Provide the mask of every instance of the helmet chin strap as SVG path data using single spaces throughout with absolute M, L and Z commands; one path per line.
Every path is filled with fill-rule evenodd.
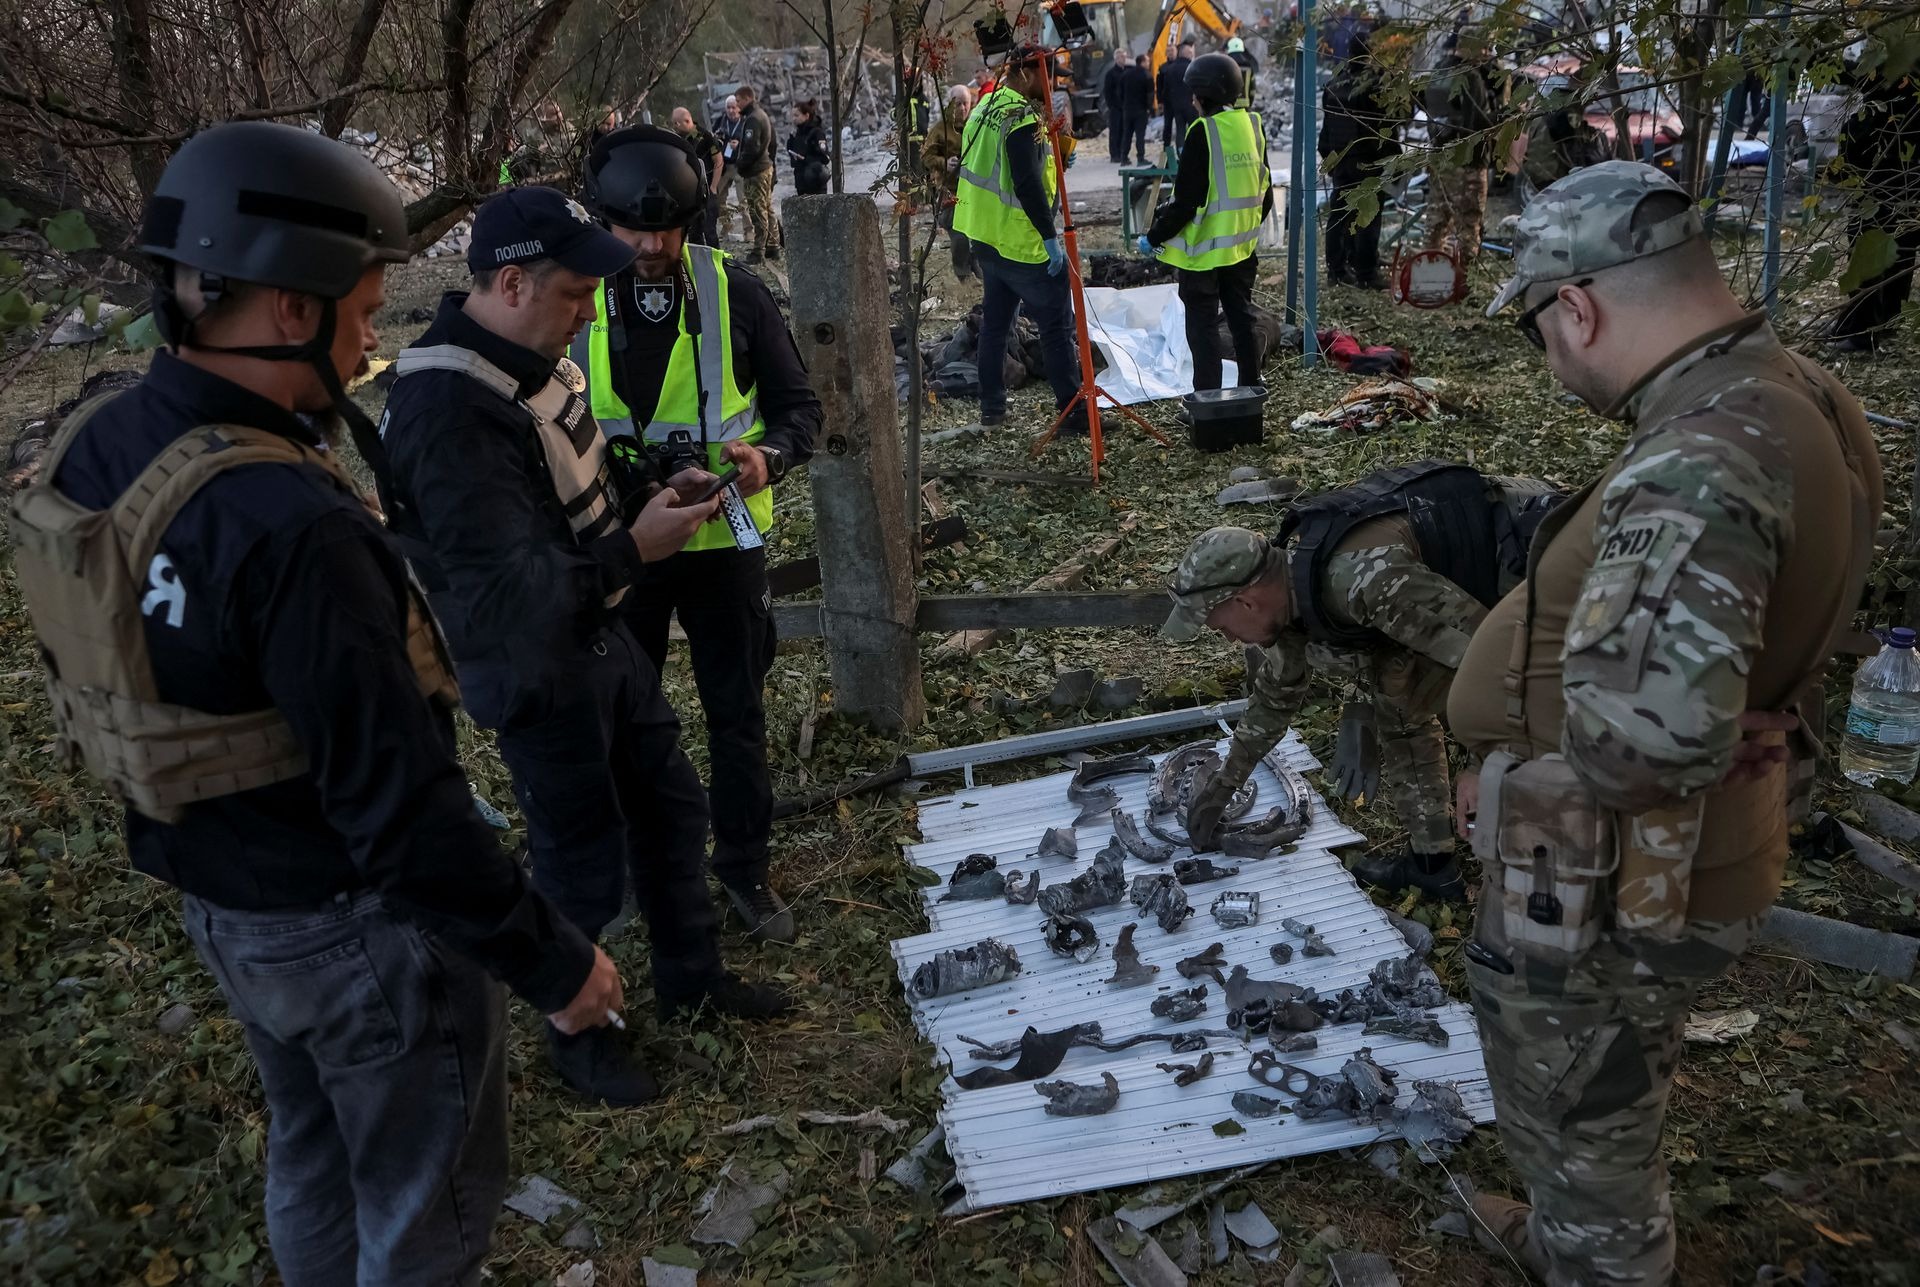
M 383 510 L 391 514 L 395 503 L 388 458 L 373 422 L 347 394 L 330 354 L 337 330 L 338 301 L 323 298 L 319 325 L 313 338 L 300 344 L 251 346 L 211 346 L 192 339 L 195 319 L 187 316 L 165 276 L 156 279 L 153 296 L 156 325 L 167 344 L 174 349 L 189 346 L 205 351 L 270 361 L 304 362 L 311 367 L 328 397 L 330 415 L 344 423 L 355 446 L 374 476 L 377 495 Z M 217 301 L 225 287 L 219 276 L 202 274 L 202 294 L 210 304 Z

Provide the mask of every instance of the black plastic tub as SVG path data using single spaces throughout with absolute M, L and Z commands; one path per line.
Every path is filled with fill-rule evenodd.
M 1189 434 L 1192 444 L 1197 450 L 1209 452 L 1223 451 L 1239 445 L 1260 444 L 1263 439 L 1263 413 L 1267 392 L 1265 386 L 1255 385 L 1191 392 L 1182 400 L 1190 418 Z

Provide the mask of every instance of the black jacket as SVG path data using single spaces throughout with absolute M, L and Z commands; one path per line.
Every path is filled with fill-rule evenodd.
M 1162 66 L 1155 89 L 1163 110 L 1181 118 L 1190 119 L 1197 115 L 1191 92 L 1186 83 L 1186 71 L 1191 65 L 1191 59 L 1181 57 L 1170 60 Z
M 793 171 L 796 190 L 803 194 L 818 194 L 826 191 L 831 158 L 831 152 L 827 132 L 820 122 L 814 121 L 800 126 L 789 136 L 786 146 Z
M 1152 73 L 1148 70 L 1137 65 L 1124 70 L 1121 88 L 1122 106 L 1129 117 L 1151 115 L 1154 107 L 1154 89 Z
M 1323 91 L 1322 127 L 1318 141 L 1318 155 L 1328 162 L 1327 174 L 1337 183 L 1354 183 L 1379 172 L 1380 165 L 1402 151 L 1397 136 L 1399 122 L 1389 117 L 1376 73 L 1350 61 L 1331 79 Z
M 584 547 L 578 545 L 549 475 L 530 413 L 459 372 L 435 370 L 410 375 L 395 382 L 381 427 L 391 464 L 398 507 L 391 519 L 447 633 L 476 722 L 500 727 L 514 704 L 546 698 L 612 619 L 602 600 L 638 577 L 643 561 L 624 527 Z M 452 344 L 472 350 L 519 381 L 522 398 L 545 386 L 556 364 L 483 328 L 462 311 L 466 293 L 444 295 L 435 320 L 416 345 Z
M 1206 203 L 1210 180 L 1210 149 L 1205 129 L 1195 128 L 1186 135 L 1187 141 L 1180 151 L 1172 196 L 1160 209 L 1146 235 L 1151 245 L 1162 246 L 1184 228 Z M 1273 196 L 1270 182 L 1263 193 L 1262 219 L 1271 213 Z
M 161 699 L 216 714 L 272 707 L 286 718 L 313 767 L 306 776 L 188 806 L 178 826 L 128 813 L 127 842 L 134 867 L 220 907 L 260 911 L 314 908 L 342 894 L 374 890 L 484 966 L 543 1012 L 569 1004 L 592 967 L 591 946 L 528 882 L 475 812 L 464 774 L 454 758 L 451 719 L 421 696 L 406 653 L 406 566 L 399 552 L 371 514 L 316 469 L 256 464 L 221 474 L 189 500 L 159 543 L 181 592 L 150 609 L 143 625 Z M 77 502 L 98 508 L 111 504 L 166 445 L 197 426 L 222 422 L 251 426 L 318 447 L 319 439 L 305 422 L 249 391 L 162 351 L 141 384 L 113 401 L 84 429 L 53 481 Z
M 1123 92 L 1122 87 L 1125 74 L 1130 68 L 1130 64 L 1118 59 L 1111 63 L 1101 79 L 1100 86 L 1103 104 L 1110 113 L 1123 109 Z
M 736 167 L 743 176 L 755 176 L 775 166 L 776 155 L 775 134 L 771 119 L 757 102 L 753 107 L 741 113 L 740 143 L 736 156 Z

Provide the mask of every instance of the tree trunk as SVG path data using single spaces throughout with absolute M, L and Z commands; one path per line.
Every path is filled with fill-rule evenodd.
M 913 567 L 918 571 L 922 548 L 917 538 L 922 504 L 921 446 L 924 394 L 919 340 L 921 305 L 924 283 L 916 274 L 912 249 L 912 214 L 918 205 L 923 177 L 914 111 L 914 91 L 920 78 L 916 70 L 910 78 L 904 51 L 906 39 L 900 9 L 909 0 L 894 0 L 889 9 L 896 83 L 895 109 L 901 195 L 896 207 L 900 325 L 905 340 L 908 382 L 904 446 L 907 530 L 917 536 L 911 543 Z
M 131 111 L 133 120 L 149 133 L 160 133 L 162 123 L 157 120 L 157 98 L 153 77 L 151 22 L 148 0 L 115 0 L 109 10 L 112 53 L 123 99 Z M 167 161 L 167 148 L 156 144 L 140 144 L 129 147 L 129 164 L 143 197 L 152 195 Z
M 387 0 L 364 0 L 350 34 L 335 80 L 337 88 L 356 84 L 361 79 L 368 53 L 385 15 Z M 338 138 L 356 106 L 356 99 L 341 99 L 330 105 L 322 115 L 322 131 L 327 137 Z
M 273 106 L 267 78 L 267 60 L 260 44 L 257 32 L 247 8 L 247 0 L 231 0 L 232 17 L 241 46 L 244 66 L 248 76 L 250 105 L 257 110 L 269 110 Z
M 831 191 L 836 194 L 844 192 L 843 176 L 842 123 L 843 119 L 840 70 L 836 42 L 834 0 L 822 0 L 824 24 L 825 49 L 828 63 L 830 102 L 833 115 L 831 149 Z

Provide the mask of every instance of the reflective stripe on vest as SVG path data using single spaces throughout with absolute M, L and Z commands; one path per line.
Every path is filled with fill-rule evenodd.
M 706 442 L 709 468 L 717 472 L 723 467 L 723 450 L 729 442 L 758 443 L 766 432 L 754 391 L 740 392 L 733 368 L 730 303 L 724 270 L 725 257 L 718 249 L 687 243 L 681 257 L 691 284 L 691 299 L 700 312 L 700 339 L 688 335 L 685 300 L 678 320 L 679 336 L 670 356 L 652 418 L 638 431 L 646 443 L 665 443 L 675 431 L 684 431 L 696 442 Z M 609 339 L 611 326 L 624 324 L 614 279 L 607 279 L 598 295 L 597 316 L 590 329 L 576 336 L 572 350 L 574 360 L 587 375 L 591 411 L 605 435 L 636 434 L 635 418 L 613 386 Z M 737 547 L 727 523 L 717 518 L 702 525 L 685 548 L 690 551 Z M 773 489 L 768 487 L 745 500 L 757 529 L 764 534 L 773 526 Z M 703 408 L 699 394 L 703 387 L 708 397 Z
M 1048 136 L 1029 100 L 1011 89 L 1001 88 L 988 95 L 969 117 L 962 132 L 962 152 L 957 184 L 954 229 L 972 240 L 985 243 L 1002 256 L 1019 262 L 1042 263 L 1047 259 L 1042 240 L 1011 185 L 1007 138 L 1015 131 L 1031 123 L 1043 144 Z M 1049 147 L 1042 147 L 1040 159 L 1048 203 L 1057 210 L 1057 179 Z
M 1207 202 L 1191 221 L 1164 244 L 1162 258 L 1174 267 L 1196 272 L 1240 263 L 1254 253 L 1269 176 L 1265 154 L 1263 129 L 1258 115 L 1236 108 L 1194 120 L 1187 131 L 1204 130 L 1207 142 L 1210 166 Z
M 467 376 L 528 413 L 540 444 L 550 480 L 577 543 L 583 546 L 621 529 L 623 518 L 611 503 L 605 440 L 589 411 L 584 374 L 570 358 L 561 357 L 547 383 L 528 399 L 519 397 L 519 381 L 473 351 L 450 344 L 404 348 L 395 363 L 396 379 L 424 370 L 452 370 Z M 606 606 L 615 606 L 627 591 L 624 586 L 606 597 Z

